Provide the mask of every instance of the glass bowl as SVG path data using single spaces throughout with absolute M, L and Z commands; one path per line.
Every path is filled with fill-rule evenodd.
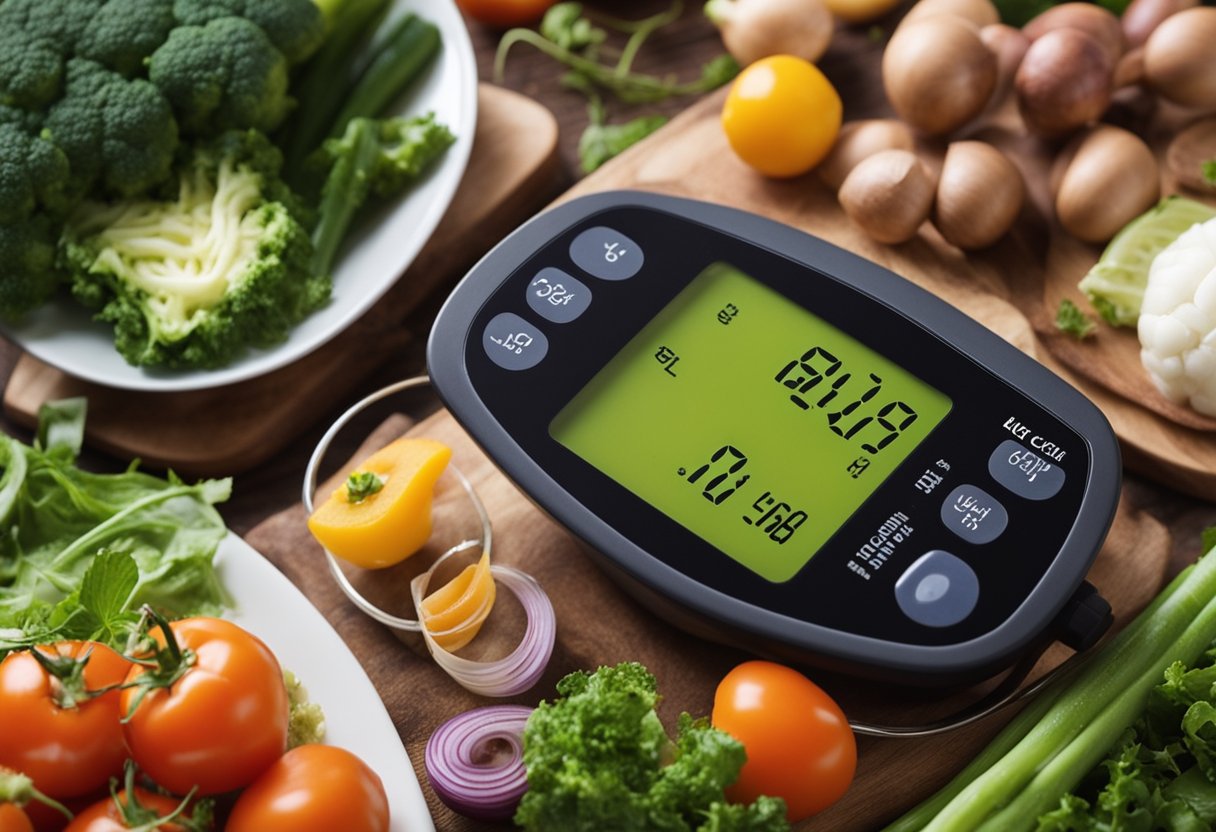
M 372 618 L 400 633 L 420 633 L 421 629 L 410 582 L 433 568 L 432 578 L 436 587 L 492 549 L 491 525 L 485 508 L 472 486 L 453 458 L 436 481 L 431 510 L 432 532 L 422 549 L 395 565 L 377 569 L 363 568 L 323 550 L 330 572 L 350 601 Z M 391 397 L 409 401 L 410 406 L 397 411 L 417 418 L 424 398 L 431 405 L 435 400 L 428 376 L 420 376 L 401 381 L 374 392 L 352 406 L 333 423 L 317 444 L 305 470 L 302 496 L 306 511 L 312 515 L 318 487 L 319 473 L 327 455 L 345 429 L 358 417 L 366 414 L 378 403 Z M 369 448 L 354 459 L 356 463 L 379 448 Z M 335 487 L 346 470 L 334 472 Z

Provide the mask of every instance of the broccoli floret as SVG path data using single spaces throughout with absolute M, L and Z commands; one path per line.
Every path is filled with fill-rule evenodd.
M 0 107 L 0 265 L 0 316 L 14 320 L 47 300 L 60 284 L 60 274 L 54 267 L 55 242 L 61 225 L 59 219 L 67 207 L 64 189 L 68 181 L 69 169 L 67 159 L 56 146 L 25 128 L 31 125 L 15 111 Z
M 17 124 L 0 121 L 0 224 L 16 223 L 27 219 L 38 210 L 49 210 L 62 215 L 67 206 L 65 191 L 69 176 L 69 161 L 60 148 L 38 135 L 31 134 Z
M 741 743 L 726 734 L 686 715 L 681 716 L 675 743 L 668 737 L 655 710 L 658 698 L 654 676 L 636 662 L 601 668 L 592 674 L 574 673 L 557 683 L 561 698 L 552 703 L 542 702 L 528 719 L 524 734 L 524 758 L 529 786 L 514 817 L 516 823 L 528 830 L 562 829 L 572 832 L 612 829 L 680 830 L 684 832 L 775 832 L 788 829 L 783 800 L 764 797 L 749 806 L 728 809 L 723 789 L 736 779 L 746 757 Z
M 92 61 L 77 58 L 68 61 L 64 95 L 48 112 L 45 126 L 47 136 L 63 150 L 70 163 L 73 189 L 79 194 L 98 193 L 123 197 L 145 193 L 168 177 L 178 141 L 177 126 L 167 101 L 153 85 L 142 79 L 128 79 Z
M 78 37 L 104 0 L 8 0 L 0 4 L 0 103 L 34 110 L 42 108 L 58 97 L 62 88 L 65 61 L 74 54 Z
M 54 100 L 61 92 L 65 60 L 56 48 L 44 39 L 26 37 L 22 31 L 0 28 L 0 104 L 24 108 L 37 109 Z
M 343 136 L 325 141 L 322 151 L 324 162 L 331 167 L 323 186 L 317 224 L 313 234 L 316 257 L 314 270 L 320 273 L 329 273 L 341 242 L 353 218 L 371 192 L 382 198 L 397 194 L 412 182 L 453 143 L 454 137 L 447 127 L 438 123 L 433 113 L 417 117 L 392 117 L 384 119 L 356 118 L 349 122 Z
M 38 113 L 6 105 L 0 104 L 0 124 L 16 126 L 30 133 L 36 133 L 41 129 L 42 117 Z
M 92 18 L 107 0 L 9 0 L 5 0 L 0 6 L 0 28 L 7 31 L 20 30 L 28 36 L 46 39 L 57 46 L 62 55 L 70 55 L 76 46 L 77 40 Z
M 326 33 L 326 22 L 321 10 L 310 0 L 176 0 L 173 4 L 175 16 L 180 24 L 200 26 L 218 18 L 231 16 L 245 18 L 258 25 L 266 34 L 270 40 L 292 65 L 299 63 L 311 56 L 324 40 Z
M 179 26 L 172 31 L 167 41 L 152 54 L 148 65 L 149 80 L 158 87 L 172 104 L 183 130 L 196 135 L 213 135 L 224 130 L 254 128 L 266 133 L 278 126 L 289 111 L 292 101 L 288 96 L 288 66 L 286 60 L 257 25 L 240 17 L 222 17 L 210 21 L 202 26 Z
M 91 17 L 81 34 L 76 47 L 77 56 L 92 60 L 126 76 L 142 73 L 146 60 L 168 37 L 170 32 L 177 24 L 173 11 L 173 0 L 110 0 Z
M 62 283 L 61 272 L 55 268 L 56 242 L 61 227 L 44 214 L 13 223 L 0 223 L 0 299 L 0 317 L 15 319 L 46 302 Z
M 211 142 L 199 145 L 181 165 L 179 194 L 174 202 L 130 200 L 112 205 L 88 205 L 72 218 L 64 234 L 64 258 L 71 272 L 73 294 L 85 304 L 100 308 L 97 318 L 114 325 L 118 351 L 132 364 L 172 368 L 212 368 L 226 365 L 249 346 L 266 347 L 282 341 L 294 325 L 329 299 L 329 279 L 311 273 L 312 246 L 307 231 L 291 210 L 278 174 L 282 155 L 258 131 L 227 132 Z

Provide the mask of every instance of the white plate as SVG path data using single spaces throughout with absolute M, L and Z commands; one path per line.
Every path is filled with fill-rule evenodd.
M 67 300 L 52 302 L 30 315 L 20 325 L 0 327 L 9 338 L 37 358 L 73 376 L 105 386 L 128 389 L 166 392 L 218 387 L 261 375 L 297 360 L 330 340 L 368 309 L 409 266 L 444 214 L 462 177 L 472 147 L 477 107 L 477 75 L 474 54 L 465 25 L 452 0 L 396 0 L 394 14 L 412 11 L 436 24 L 442 34 L 442 50 L 425 77 L 404 97 L 397 110 L 410 114 L 432 112 L 455 133 L 456 141 L 430 173 L 407 192 L 395 206 L 354 231 L 335 269 L 332 301 L 295 327 L 287 341 L 271 349 L 252 351 L 227 368 L 207 371 L 156 371 L 131 366 L 114 350 L 112 328 L 90 321 L 91 312 Z
M 278 569 L 239 537 L 230 533 L 220 545 L 216 560 L 220 578 L 233 597 L 236 609 L 225 616 L 260 637 L 274 653 L 283 667 L 293 672 L 307 689 L 310 701 L 320 704 L 326 719 L 326 743 L 347 749 L 367 763 L 382 779 L 390 802 L 391 832 L 434 832 L 434 826 L 412 764 L 383 703 L 359 662 L 329 623 L 306 598 Z

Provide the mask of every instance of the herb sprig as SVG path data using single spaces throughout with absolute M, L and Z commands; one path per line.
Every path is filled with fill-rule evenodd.
M 635 71 L 634 62 L 647 39 L 658 30 L 678 20 L 683 10 L 682 0 L 676 0 L 666 11 L 635 21 L 599 16 L 593 19 L 585 14 L 581 2 L 566 2 L 555 5 L 545 15 L 538 29 L 516 28 L 505 33 L 498 46 L 495 61 L 495 79 L 503 81 L 508 53 L 516 44 L 528 44 L 567 67 L 562 84 L 589 97 L 589 123 L 579 142 L 580 164 L 587 173 L 662 126 L 667 118 L 650 114 L 621 124 L 607 124 L 603 95 L 609 95 L 626 104 L 656 103 L 677 96 L 697 95 L 714 90 L 733 79 L 740 69 L 734 58 L 724 53 L 703 66 L 698 77 L 683 81 L 673 75 L 662 76 Z M 624 45 L 616 50 L 609 43 L 624 36 Z

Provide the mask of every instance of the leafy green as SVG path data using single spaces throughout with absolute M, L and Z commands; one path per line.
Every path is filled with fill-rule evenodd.
M 1163 681 L 1153 690 L 1143 713 L 1114 749 L 1075 792 L 1062 797 L 1060 806 L 1039 818 L 1038 832 L 1085 832 L 1103 830 L 1165 830 L 1169 832 L 1208 831 L 1216 824 L 1216 683 L 1216 650 L 1209 649 L 1190 668 L 1177 661 L 1166 670 Z
M 1202 165 L 1202 174 L 1204 178 L 1209 184 L 1216 185 L 1216 158 L 1213 158 L 1204 162 Z
M 117 474 L 93 474 L 75 466 L 85 409 L 81 401 L 47 407 L 40 414 L 39 436 L 45 438 L 30 447 L 9 436 L 0 436 L 0 462 L 4 469 L 0 482 L 0 652 L 59 636 L 100 639 L 119 646 L 136 616 L 130 611 L 147 602 L 173 615 L 220 612 L 228 600 L 211 561 L 227 530 L 214 505 L 229 496 L 230 480 L 206 480 L 190 486 L 171 474 L 165 479 L 131 469 Z
M 1065 298 L 1060 301 L 1055 320 L 1055 324 L 1058 329 L 1080 340 L 1092 335 L 1096 329 L 1096 323 L 1081 311 L 1079 307 L 1070 299 Z
M 130 608 L 130 599 L 139 582 L 139 569 L 132 557 L 125 553 L 108 550 L 97 555 L 83 577 L 79 593 L 79 605 L 95 622 L 90 637 L 99 639 L 109 643 L 115 643 L 128 632 L 128 627 L 139 618 Z
M 655 677 L 639 663 L 625 663 L 588 673 L 576 672 L 565 677 L 557 684 L 558 700 L 541 703 L 529 718 L 524 733 L 524 758 L 529 785 L 514 821 L 527 830 L 579 830 L 634 829 L 711 832 L 788 830 L 784 800 L 762 797 L 749 806 L 727 804 L 723 789 L 736 779 L 746 757 L 742 745 L 728 735 L 684 713 L 680 718 L 674 743 L 668 736 L 655 709 L 659 699 Z
M 660 127 L 667 120 L 660 116 L 643 116 L 619 125 L 606 125 L 600 92 L 606 92 L 627 103 L 653 103 L 675 96 L 695 95 L 713 90 L 732 80 L 739 71 L 738 63 L 728 54 L 720 55 L 701 68 L 700 76 L 692 80 L 681 81 L 671 76 L 662 77 L 635 71 L 632 66 L 644 43 L 656 31 L 677 19 L 682 11 L 682 0 L 676 0 L 668 10 L 637 21 L 597 17 L 595 21 L 585 15 L 581 2 L 564 2 L 551 6 L 536 30 L 521 28 L 509 30 L 500 41 L 495 62 L 495 77 L 502 79 L 509 50 L 519 42 L 530 45 L 562 64 L 569 72 L 561 79 L 565 85 L 588 96 L 590 118 L 579 144 L 580 161 L 585 172 L 591 172 L 623 150 Z M 604 60 L 610 30 L 626 39 L 614 62 Z
M 580 138 L 578 149 L 582 168 L 585 173 L 591 173 L 607 161 L 643 139 L 667 123 L 667 117 L 658 115 L 641 116 L 620 124 L 606 124 L 603 102 L 596 96 L 589 105 L 589 122 Z

